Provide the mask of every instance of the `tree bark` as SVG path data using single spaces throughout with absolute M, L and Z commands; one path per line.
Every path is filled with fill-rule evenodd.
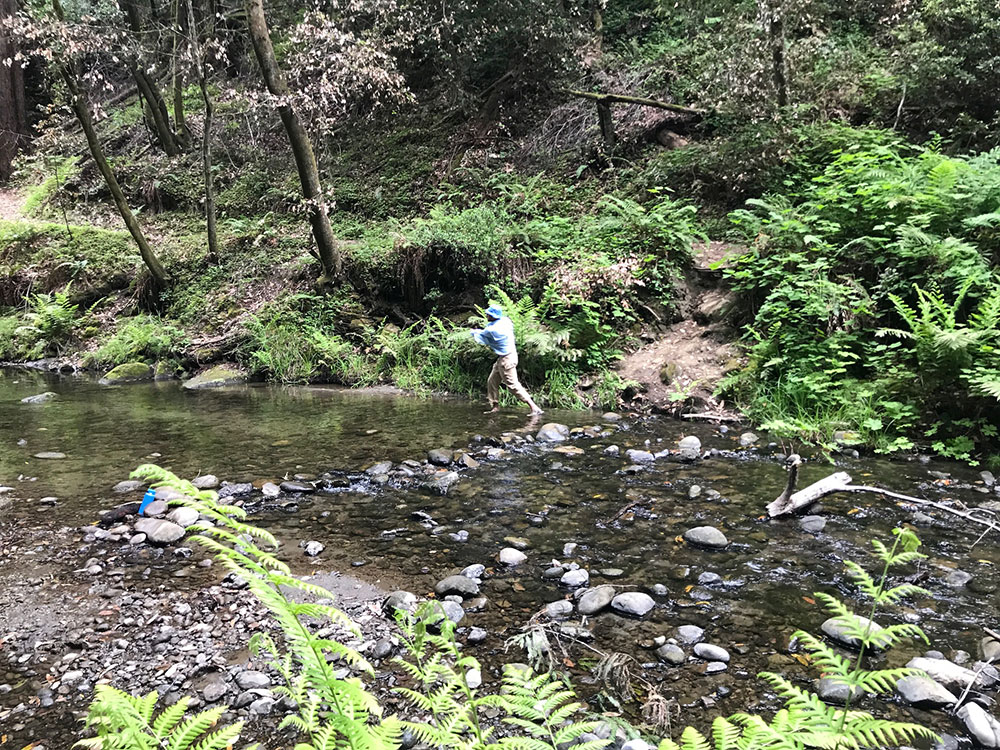
M 139 224 L 130 208 L 100 143 L 94 126 L 92 113 L 85 94 L 80 87 L 77 78 L 69 67 L 69 61 L 56 63 L 57 70 L 66 84 L 70 100 L 70 104 L 84 132 L 91 153 L 112 195 L 114 201 L 130 233 L 138 246 L 142 259 L 148 268 L 156 287 L 161 288 L 165 286 L 168 278 L 167 273 L 146 239 Z M 64 21 L 65 17 L 60 0 L 53 0 L 53 9 L 58 20 Z
M 613 120 L 611 104 L 604 100 L 598 100 L 596 105 L 597 107 L 600 129 L 605 147 L 608 152 L 613 151 L 616 145 L 616 137 Z
M 318 167 L 311 141 L 289 100 L 290 93 L 282 72 L 276 60 L 266 21 L 262 0 L 246 0 L 245 6 L 252 45 L 265 83 L 269 91 L 278 101 L 278 112 L 290 142 L 310 220 L 323 272 L 320 282 L 324 283 L 339 278 L 342 268 L 341 256 L 330 224 L 320 179 Z
M 193 0 L 186 0 L 189 33 L 191 37 L 191 52 L 195 64 L 205 111 L 202 139 L 202 157 L 207 239 L 210 259 L 213 263 L 218 260 L 217 217 L 214 184 L 212 173 L 212 128 L 214 116 L 214 103 L 208 87 L 208 73 L 203 56 L 203 51 L 193 8 Z M 207 35 L 211 37 L 214 27 L 214 18 L 209 18 Z
M 182 146 L 186 148 L 190 139 L 190 135 L 186 123 L 183 98 L 184 78 L 183 71 L 180 64 L 180 50 L 182 35 L 182 31 L 184 27 L 184 8 L 181 0 L 175 0 L 175 23 L 173 31 L 173 78 L 172 82 L 173 94 L 173 114 L 178 140 Z M 190 31 L 192 35 L 197 31 Z
M 8 31 L 4 31 L 0 27 L 0 184 L 6 183 L 11 176 L 13 161 L 18 151 L 27 140 L 27 130 L 24 77 L 20 62 L 13 59 L 17 50 L 16 42 Z M 0 20 L 14 16 L 17 11 L 17 0 L 0 0 Z M 7 59 L 11 59 L 12 63 L 9 67 L 3 63 Z

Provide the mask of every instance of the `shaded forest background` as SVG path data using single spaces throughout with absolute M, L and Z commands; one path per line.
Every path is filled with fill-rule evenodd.
M 1000 88 L 1000 14 L 989 0 L 875 2 L 655 0 L 457 2 L 338 0 L 317 4 L 168 0 L 0 2 L 0 174 L 17 196 L 0 227 L 0 359 L 25 360 L 62 355 L 99 369 L 140 360 L 171 374 L 227 359 L 262 377 L 288 382 L 394 383 L 407 388 L 477 394 L 490 361 L 469 342 L 464 325 L 488 298 L 505 303 L 520 330 L 526 379 L 548 405 L 615 407 L 643 396 L 617 362 L 691 313 L 684 303 L 693 273 L 716 260 L 726 303 L 712 337 L 741 345 L 701 407 L 735 403 L 776 434 L 902 451 L 918 446 L 972 460 L 992 455 L 1000 388 L 1000 290 L 995 277 L 1000 201 L 997 92 Z M 699 389 L 665 366 L 663 378 L 682 407 Z

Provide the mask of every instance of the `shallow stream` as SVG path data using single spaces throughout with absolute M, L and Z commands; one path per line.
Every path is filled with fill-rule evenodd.
M 692 712 L 743 710 L 774 701 L 754 674 L 765 668 L 804 678 L 816 676 L 788 653 L 788 638 L 799 627 L 816 632 L 825 617 L 812 600 L 813 590 L 834 590 L 849 601 L 855 594 L 843 575 L 844 558 L 869 564 L 870 538 L 885 538 L 896 524 L 915 521 L 915 509 L 869 494 L 832 496 L 816 511 L 828 520 L 824 531 L 807 534 L 796 519 L 764 522 L 764 506 L 781 491 L 787 476 L 777 455 L 792 446 L 759 445 L 741 452 L 738 432 L 656 418 L 603 425 L 608 436 L 570 440 L 583 453 L 554 453 L 553 446 L 528 443 L 466 472 L 445 496 L 366 482 L 361 470 L 377 461 L 423 460 L 429 448 L 477 448 L 509 431 L 533 434 L 540 424 L 513 412 L 486 416 L 477 403 L 327 389 L 254 386 L 186 393 L 177 382 L 104 387 L 88 379 L 0 369 L 0 485 L 12 485 L 14 501 L 1 513 L 28 529 L 33 523 L 81 527 L 124 499 L 109 490 L 140 463 L 155 462 L 186 478 L 209 472 L 229 481 L 247 482 L 335 472 L 353 478 L 337 491 L 287 497 L 263 506 L 254 519 L 284 541 L 283 556 L 297 572 L 345 569 L 388 590 L 404 588 L 426 596 L 437 581 L 475 562 L 492 569 L 482 587 L 489 604 L 462 623 L 486 628 L 491 636 L 476 653 L 489 664 L 524 658 L 519 651 L 504 653 L 504 641 L 547 603 L 571 594 L 541 574 L 555 561 L 573 561 L 591 571 L 591 584 L 611 583 L 625 591 L 665 586 L 652 613 L 639 620 L 606 613 L 590 619 L 596 648 L 635 655 L 645 677 L 679 702 L 690 722 Z M 923 507 L 917 527 L 929 559 L 921 565 L 922 582 L 934 595 L 896 608 L 891 617 L 919 620 L 934 648 L 948 655 L 964 650 L 977 660 L 983 628 L 997 625 L 996 565 L 1000 564 L 1000 537 L 979 539 L 982 528 Z M 952 463 L 838 457 L 835 466 L 819 458 L 803 466 L 800 487 L 840 468 L 861 482 L 935 500 L 960 500 L 973 506 L 998 499 L 972 468 Z M 703 663 L 663 666 L 643 644 L 686 623 L 705 627 L 707 640 L 729 649 L 733 658 L 726 672 L 706 676 Z M 626 448 L 671 448 L 688 433 L 725 454 L 691 464 L 660 462 L 637 473 L 624 473 Z M 679 540 L 686 529 L 704 524 L 719 527 L 732 543 L 723 552 L 695 548 Z M 575 426 L 601 424 L 600 414 L 550 411 L 543 419 Z M 529 559 L 509 570 L 494 561 L 513 536 Z M 890 653 L 895 666 L 929 647 L 917 644 Z M 320 557 L 306 558 L 298 544 L 312 539 L 326 545 Z M 53 390 L 59 397 L 46 404 L 21 404 L 22 397 Z M 717 573 L 722 580 L 701 585 L 700 574 Z M 66 454 L 61 460 L 34 457 L 45 451 Z M 566 664 L 587 657 L 569 647 Z M 607 456 L 605 446 L 620 445 L 622 457 Z M 26 580 L 38 574 L 31 563 L 22 568 Z M 41 505 L 42 497 L 56 497 L 56 505 Z M 465 543 L 449 535 L 467 530 Z M 564 557 L 566 543 L 579 545 Z

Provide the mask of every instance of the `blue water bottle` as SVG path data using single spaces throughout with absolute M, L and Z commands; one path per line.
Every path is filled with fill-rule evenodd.
M 138 513 L 141 516 L 144 512 L 147 506 L 155 500 L 156 491 L 152 488 L 148 488 L 146 492 L 141 503 L 139 508 Z

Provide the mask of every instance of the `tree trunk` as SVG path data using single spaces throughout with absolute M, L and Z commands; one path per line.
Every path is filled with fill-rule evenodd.
M 596 105 L 598 113 L 600 128 L 605 147 L 608 152 L 613 151 L 616 145 L 616 137 L 612 112 L 611 104 L 604 100 L 599 100 Z
M 129 207 L 121 188 L 108 162 L 98 138 L 89 104 L 78 83 L 78 79 L 68 66 L 69 61 L 56 63 L 57 69 L 66 84 L 70 100 L 70 104 L 84 132 L 91 153 L 112 195 L 114 201 L 130 233 L 138 246 L 142 259 L 149 270 L 156 287 L 161 288 L 165 286 L 168 278 L 165 270 L 147 241 L 136 218 Z M 53 9 L 58 20 L 64 21 L 65 17 L 60 0 L 53 0 Z
M 184 28 L 184 10 L 181 0 L 175 0 L 175 25 L 173 31 L 173 109 L 174 121 L 179 142 L 186 148 L 190 139 L 190 135 L 186 123 L 183 96 L 184 80 L 183 71 L 180 65 L 180 43 L 183 37 L 182 32 Z
M 148 102 L 149 112 L 156 135 L 161 147 L 168 156 L 178 155 L 182 150 L 181 143 L 170 124 L 166 103 L 155 80 L 142 68 L 141 61 L 132 62 L 131 71 L 140 93 Z M 143 33 L 141 18 L 133 0 L 121 0 L 120 7 L 124 12 L 130 28 L 137 40 L 141 40 Z
M 262 0 L 246 0 L 245 7 L 252 44 L 266 85 L 270 93 L 279 100 L 278 112 L 287 134 L 293 153 L 323 271 L 320 283 L 337 279 L 341 273 L 341 258 L 328 217 L 316 160 L 310 139 L 289 101 L 289 89 L 275 57 L 266 21 Z
M 770 8 L 770 41 L 772 57 L 772 79 L 776 94 L 776 100 L 779 108 L 784 108 L 788 102 L 787 81 L 785 55 L 785 40 L 783 10 L 779 7 Z
M 15 60 L 16 44 L 10 33 L 0 26 L 0 184 L 6 183 L 11 175 L 13 161 L 19 149 L 27 139 L 27 131 L 24 78 L 21 63 Z M 0 20 L 14 16 L 17 11 L 17 0 L 0 0 Z M 7 66 L 3 60 L 11 60 L 11 65 Z
M 214 183 L 212 172 L 212 128 L 214 116 L 214 104 L 208 86 L 208 73 L 203 56 L 203 51 L 193 8 L 193 0 L 186 0 L 188 27 L 191 38 L 191 53 L 196 67 L 200 89 L 205 109 L 202 142 L 202 154 L 206 223 L 206 229 L 210 260 L 215 263 L 218 259 L 217 222 Z M 214 30 L 214 17 L 209 17 L 207 35 L 210 37 Z

